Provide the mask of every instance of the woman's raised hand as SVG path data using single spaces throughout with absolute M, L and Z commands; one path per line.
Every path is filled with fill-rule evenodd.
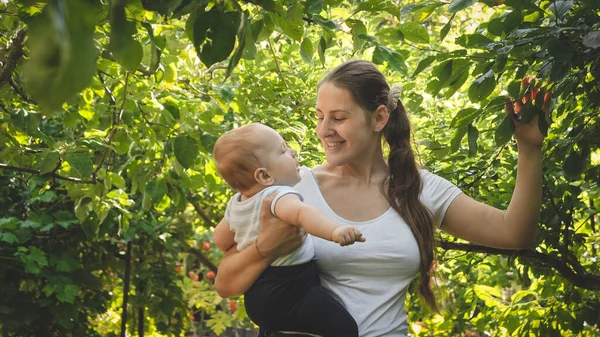
M 302 244 L 303 239 L 306 234 L 302 231 L 300 227 L 288 224 L 271 214 L 270 206 L 274 197 L 274 193 L 263 200 L 261 205 L 260 224 L 260 231 L 256 243 L 256 248 L 261 256 L 270 261 L 275 260 L 277 257 L 285 255 L 291 252 Z
M 541 90 L 535 86 L 535 77 L 524 77 L 521 83 L 522 88 L 526 91 L 522 98 L 513 102 L 510 98 L 507 101 L 505 108 L 508 115 L 512 116 L 515 124 L 514 136 L 520 146 L 541 147 L 543 143 L 544 137 L 540 130 L 539 122 L 540 114 L 533 112 L 538 110 L 534 106 L 539 106 L 546 116 L 548 115 L 551 101 L 551 90 L 544 93 L 542 102 L 538 102 L 542 97 L 538 97 Z M 533 116 L 525 116 L 528 114 L 533 114 Z

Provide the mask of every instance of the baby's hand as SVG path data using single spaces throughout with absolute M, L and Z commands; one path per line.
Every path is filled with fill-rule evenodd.
M 332 233 L 332 241 L 338 243 L 342 246 L 350 245 L 357 241 L 361 242 L 365 242 L 366 240 L 358 229 L 352 226 L 338 226 Z

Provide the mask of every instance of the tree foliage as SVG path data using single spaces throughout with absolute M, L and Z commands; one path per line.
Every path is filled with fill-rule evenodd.
M 413 334 L 423 336 L 539 336 L 597 336 L 600 280 L 597 213 L 599 172 L 600 46 L 600 1 L 552 0 L 357 1 L 343 0 L 274 1 L 145 0 L 139 1 L 53 0 L 10 2 L 0 5 L 1 24 L 0 125 L 1 214 L 0 219 L 0 329 L 5 336 L 62 335 L 173 334 L 207 327 L 220 334 L 228 327 L 251 327 L 239 299 L 223 300 L 215 294 L 210 273 L 222 255 L 213 247 L 205 247 L 231 193 L 216 173 L 210 154 L 217 136 L 248 121 L 262 121 L 276 128 L 300 152 L 303 165 L 312 166 L 324 160 L 314 130 L 313 108 L 317 80 L 330 68 L 349 58 L 365 58 L 379 65 L 391 83 L 403 84 L 402 98 L 415 125 L 415 147 L 424 166 L 456 183 L 465 193 L 501 209 L 508 205 L 514 184 L 516 152 L 510 119 L 503 113 L 507 94 L 514 102 L 526 95 L 532 98 L 521 108 L 522 121 L 539 114 L 539 129 L 548 134 L 544 147 L 544 203 L 535 249 L 505 251 L 473 245 L 442 235 L 439 252 L 440 290 L 450 309 L 439 316 L 430 315 L 415 296 L 409 296 L 408 309 Z M 540 103 L 548 91 L 554 98 L 550 115 L 543 114 Z M 536 76 L 532 85 L 521 83 L 524 76 Z

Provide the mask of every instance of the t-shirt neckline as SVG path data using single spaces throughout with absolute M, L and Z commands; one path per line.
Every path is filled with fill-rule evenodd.
M 346 219 L 337 214 L 330 206 L 326 199 L 324 197 L 320 189 L 320 185 L 315 173 L 314 173 L 312 169 L 305 167 L 309 172 L 312 178 L 311 182 L 313 182 L 317 192 L 317 196 L 327 209 L 338 221 L 351 225 L 364 225 L 376 222 L 385 217 L 389 213 L 394 210 L 391 206 L 384 212 L 378 216 L 373 219 L 368 220 L 364 221 L 355 221 Z

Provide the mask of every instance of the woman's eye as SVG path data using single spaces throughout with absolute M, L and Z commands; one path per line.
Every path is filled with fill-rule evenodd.
M 342 121 L 346 118 L 339 117 L 334 118 L 335 121 Z

